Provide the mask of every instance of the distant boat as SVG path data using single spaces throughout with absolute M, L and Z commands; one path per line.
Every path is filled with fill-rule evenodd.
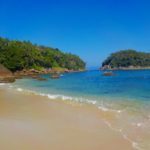
M 103 76 L 113 76 L 115 74 L 111 71 L 105 71 L 103 74 Z

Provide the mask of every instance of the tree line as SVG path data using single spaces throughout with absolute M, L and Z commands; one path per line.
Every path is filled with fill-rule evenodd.
M 69 53 L 65 53 L 58 49 L 53 48 L 44 46 L 40 46 L 35 44 L 30 43 L 32 42 L 26 41 L 11 40 L 4 38 L 0 37 L 0 64 L 2 64 L 7 68 L 14 72 L 19 70 L 35 68 L 34 69 L 52 68 L 55 67 L 65 68 L 71 70 L 76 70 L 85 69 L 85 63 L 79 56 Z
M 131 49 L 127 50 L 123 50 L 113 53 L 108 57 L 106 58 L 102 64 L 102 68 L 103 67 L 107 65 L 112 68 L 127 67 L 133 66 L 136 67 L 150 67 L 150 53 L 139 52 L 135 50 L 130 50 Z

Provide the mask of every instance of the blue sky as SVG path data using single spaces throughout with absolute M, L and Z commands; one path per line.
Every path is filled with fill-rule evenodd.
M 0 36 L 5 37 L 12 39 L 25 40 L 30 40 L 31 42 L 48 46 L 55 47 L 61 49 L 66 52 L 69 52 L 77 54 L 83 59 L 87 62 L 87 66 L 100 66 L 102 61 L 111 53 L 118 50 L 131 48 L 147 52 L 150 52 L 150 0 L 73 0 L 75 1 L 67 0 L 0 0 Z

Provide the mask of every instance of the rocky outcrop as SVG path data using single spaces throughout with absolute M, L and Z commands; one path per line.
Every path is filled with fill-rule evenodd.
M 63 73 L 79 72 L 83 71 L 85 70 L 78 70 L 78 71 L 66 69 L 67 68 L 52 68 L 54 69 L 49 68 L 40 70 L 32 69 L 24 69 L 20 71 L 17 71 L 13 73 L 2 65 L 0 63 L 0 83 L 7 83 L 14 82 L 16 78 L 17 79 L 21 79 L 25 77 L 30 77 L 37 80 L 41 81 L 45 81 L 48 80 L 39 76 L 42 74 L 51 74 L 51 76 L 49 76 L 53 79 L 57 79 L 60 78 L 60 74 Z
M 0 63 L 0 83 L 10 83 L 15 81 L 15 78 L 12 72 L 2 65 Z
M 131 66 L 133 65 L 126 67 L 121 67 L 123 66 L 117 67 L 113 67 L 113 68 L 109 65 L 104 65 L 104 66 L 99 69 L 102 70 L 139 70 L 150 69 L 150 67 L 146 67 L 136 66 Z
M 0 76 L 12 76 L 13 75 L 12 72 L 2 65 L 0 63 Z
M 106 71 L 108 72 L 104 72 L 103 75 L 104 76 L 114 76 L 114 73 L 110 71 Z
M 17 79 L 20 78 L 28 76 L 26 77 L 32 77 L 32 78 L 36 77 L 40 74 L 46 74 L 50 73 L 50 69 L 44 69 L 40 71 L 35 69 L 24 69 L 20 71 L 16 71 L 14 74 L 14 75 Z

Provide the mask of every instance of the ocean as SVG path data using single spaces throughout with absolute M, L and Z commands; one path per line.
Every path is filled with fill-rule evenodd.
M 150 149 L 150 70 L 114 71 L 114 76 L 103 76 L 103 71 L 94 70 L 96 71 L 90 71 L 74 73 L 67 73 L 61 75 L 60 79 L 51 79 L 49 75 L 41 75 L 42 77 L 47 79 L 47 81 L 40 81 L 33 79 L 27 78 L 19 79 L 14 83 L 10 86 L 21 92 L 24 91 L 31 91 L 42 96 L 46 96 L 52 100 L 58 99 L 85 104 L 89 104 L 94 105 L 98 109 L 104 113 L 101 117 L 109 127 L 116 131 L 121 133 L 125 139 L 129 140 L 132 144 L 135 149 L 148 150 Z

